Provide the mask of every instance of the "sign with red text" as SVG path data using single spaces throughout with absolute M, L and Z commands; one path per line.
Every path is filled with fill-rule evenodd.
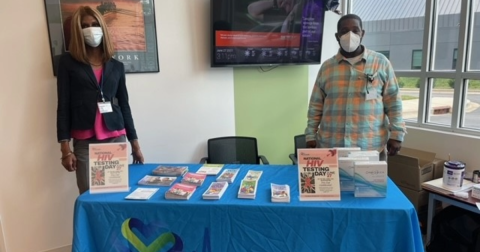
M 90 193 L 121 192 L 129 191 L 128 159 L 128 152 L 127 143 L 102 143 L 98 144 L 89 144 L 89 170 L 88 172 L 90 189 Z
M 320 148 L 316 149 L 297 149 L 298 163 L 299 195 L 300 201 L 336 201 L 340 200 L 340 186 L 338 160 L 337 150 L 333 148 Z

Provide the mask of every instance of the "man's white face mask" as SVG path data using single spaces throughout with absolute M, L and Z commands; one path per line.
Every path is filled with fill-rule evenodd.
M 349 32 L 345 34 L 340 37 L 340 44 L 343 50 L 347 52 L 354 52 L 360 45 L 361 37 L 358 35 L 350 31 L 351 32 Z
M 102 41 L 103 36 L 103 32 L 101 27 L 89 27 L 82 29 L 82 30 L 84 38 L 86 44 L 92 47 L 96 47 L 99 46 Z

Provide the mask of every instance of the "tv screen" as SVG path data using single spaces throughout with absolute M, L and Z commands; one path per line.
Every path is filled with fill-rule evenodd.
M 325 7 L 323 0 L 211 0 L 211 26 L 212 36 L 211 67 L 232 66 L 249 66 L 253 65 L 266 66 L 294 64 L 319 64 L 320 62 Z

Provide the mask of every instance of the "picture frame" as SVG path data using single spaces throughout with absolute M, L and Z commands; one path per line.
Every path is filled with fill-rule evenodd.
M 154 0 L 48 0 L 44 0 L 47 20 L 51 53 L 53 70 L 55 76 L 60 56 L 68 50 L 70 23 L 69 17 L 80 6 L 89 6 L 98 10 L 103 15 L 108 27 L 109 32 L 114 44 L 116 52 L 114 58 L 120 61 L 124 64 L 126 73 L 135 73 L 160 72 L 159 66 L 155 17 Z

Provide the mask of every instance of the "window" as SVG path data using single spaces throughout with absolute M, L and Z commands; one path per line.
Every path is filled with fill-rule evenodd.
M 412 53 L 412 60 L 411 69 L 421 69 L 422 61 L 422 50 L 413 50 Z
M 361 17 L 363 28 L 366 31 L 361 43 L 369 49 L 382 53 L 388 50 L 388 57 L 396 70 L 407 71 L 411 71 L 413 64 L 411 51 L 416 50 L 420 50 L 420 55 L 422 50 L 424 42 L 424 36 L 425 10 L 426 0 L 390 0 L 386 1 L 374 0 L 350 0 L 345 4 L 353 6 L 351 12 Z M 416 69 L 420 69 L 421 63 L 421 56 L 419 61 L 415 63 Z
M 390 51 L 377 51 L 377 52 L 382 54 L 390 60 Z
M 389 48 L 388 57 L 392 55 L 392 64 L 399 81 L 404 108 L 404 117 L 408 125 L 448 132 L 456 132 L 471 135 L 480 136 L 480 63 L 477 56 L 480 55 L 480 0 L 395 0 L 389 1 L 367 0 L 344 0 L 345 5 L 351 5 L 351 12 L 360 16 L 363 22 L 363 27 L 366 32 L 362 42 L 367 48 L 383 53 L 385 48 Z
M 476 71 L 480 71 L 480 60 L 478 60 L 478 55 L 480 55 L 480 1 L 476 0 L 473 4 L 473 8 L 474 8 L 472 16 L 472 20 L 470 24 L 472 28 L 472 32 L 471 37 L 474 38 L 470 42 L 469 53 L 467 58 L 469 63 L 467 69 L 471 71 L 475 70 Z M 473 57 L 473 55 L 477 55 L 477 57 Z

